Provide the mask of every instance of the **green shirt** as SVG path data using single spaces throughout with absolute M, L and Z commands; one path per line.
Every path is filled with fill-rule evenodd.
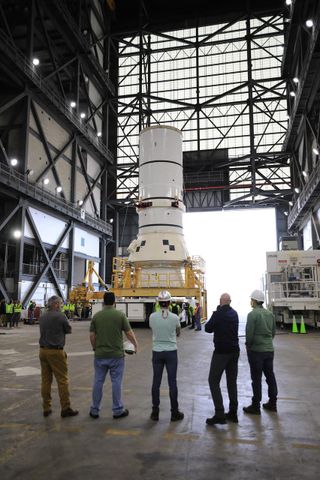
M 90 332 L 95 332 L 96 336 L 95 358 L 120 358 L 124 356 L 122 331 L 127 332 L 131 329 L 130 323 L 124 313 L 116 309 L 112 306 L 105 306 L 102 310 L 98 312 L 93 316 L 90 327 Z
M 248 350 L 259 352 L 265 352 L 274 351 L 272 338 L 275 336 L 276 327 L 275 323 L 275 319 L 272 313 L 261 306 L 257 306 L 249 313 L 247 317 L 246 330 L 246 345 Z

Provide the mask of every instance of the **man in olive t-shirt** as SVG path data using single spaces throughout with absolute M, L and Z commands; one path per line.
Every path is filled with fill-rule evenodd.
M 99 414 L 103 391 L 103 387 L 106 375 L 109 370 L 112 384 L 112 404 L 113 418 L 117 419 L 125 417 L 129 414 L 128 410 L 124 408 L 121 397 L 122 383 L 124 368 L 124 354 L 122 332 L 124 332 L 126 336 L 133 344 L 136 352 L 138 347 L 136 338 L 127 318 L 123 312 L 116 310 L 114 306 L 115 300 L 115 295 L 111 292 L 106 292 L 104 296 L 104 308 L 94 315 L 90 327 L 90 342 L 95 352 L 94 365 L 95 373 L 92 397 L 92 403 L 89 414 L 93 418 L 99 418 Z

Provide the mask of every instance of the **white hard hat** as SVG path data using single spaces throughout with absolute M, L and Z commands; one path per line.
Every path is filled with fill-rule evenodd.
M 157 301 L 158 300 L 160 302 L 166 302 L 171 301 L 171 296 L 170 292 L 166 291 L 160 291 L 158 295 Z
M 264 302 L 264 293 L 260 290 L 255 290 L 251 293 L 250 298 L 259 302 Z
M 124 340 L 123 343 L 123 348 L 125 352 L 127 355 L 131 355 L 135 353 L 135 348 L 133 344 L 128 340 Z

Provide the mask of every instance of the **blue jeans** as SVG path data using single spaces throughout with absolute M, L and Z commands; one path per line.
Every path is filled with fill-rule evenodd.
M 152 401 L 153 409 L 159 409 L 160 401 L 160 389 L 162 378 L 163 371 L 164 367 L 166 367 L 168 379 L 170 401 L 171 405 L 171 411 L 174 412 L 178 411 L 178 392 L 176 379 L 177 371 L 177 350 L 172 351 L 165 351 L 159 352 L 153 351 L 152 354 L 153 374 L 152 395 Z
M 247 352 L 251 375 L 253 395 L 252 400 L 252 404 L 256 406 L 260 406 L 262 395 L 262 373 L 264 373 L 268 387 L 268 396 L 271 403 L 275 403 L 277 400 L 277 393 L 278 395 L 277 385 L 273 369 L 274 352 L 263 352 L 249 351 Z
M 113 400 L 112 410 L 114 415 L 120 415 L 124 410 L 123 404 L 121 399 L 122 381 L 124 370 L 124 357 L 120 358 L 112 358 L 94 359 L 94 365 L 95 373 L 92 397 L 92 405 L 90 411 L 94 414 L 98 414 L 99 411 L 103 393 L 103 387 L 107 373 L 110 369 L 110 374 L 112 385 L 112 402 Z

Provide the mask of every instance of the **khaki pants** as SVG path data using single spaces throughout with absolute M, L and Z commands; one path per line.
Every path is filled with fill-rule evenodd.
M 59 395 L 60 398 L 61 410 L 64 410 L 70 407 L 70 399 L 68 381 L 68 376 L 67 355 L 65 351 L 57 349 L 40 348 L 39 359 L 40 357 L 41 371 L 41 392 L 43 403 L 43 410 L 46 411 L 51 409 L 51 387 L 53 378 L 53 374 L 57 382 Z

